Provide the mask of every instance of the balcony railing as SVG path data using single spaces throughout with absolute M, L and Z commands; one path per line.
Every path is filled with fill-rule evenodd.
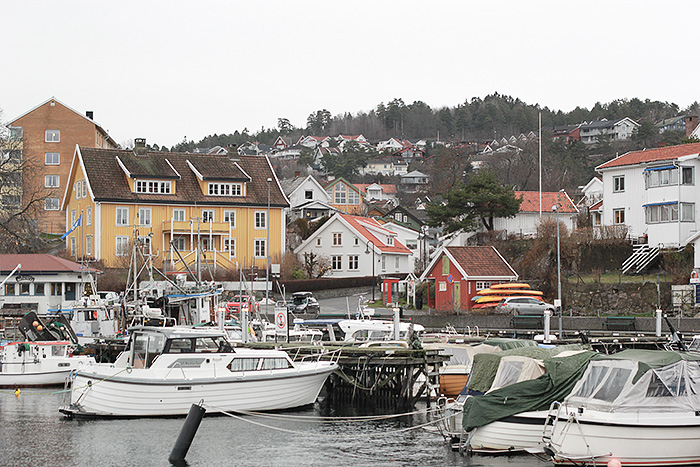
M 164 233 L 195 234 L 198 232 L 203 235 L 210 232 L 217 235 L 224 234 L 228 234 L 230 230 L 230 226 L 228 222 L 199 222 L 199 226 L 196 221 L 191 222 L 187 221 L 171 221 L 163 221 L 162 228 Z

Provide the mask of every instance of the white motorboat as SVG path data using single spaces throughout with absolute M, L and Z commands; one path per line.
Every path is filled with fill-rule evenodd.
M 552 415 L 555 422 L 547 450 L 556 464 L 605 464 L 615 459 L 625 466 L 656 466 L 700 464 L 700 373 L 700 355 L 686 352 L 646 350 L 627 350 L 622 352 L 591 361 L 585 373 L 561 406 Z
M 131 328 L 129 342 L 126 349 L 113 364 L 97 364 L 80 369 L 72 375 L 73 382 L 69 406 L 62 407 L 60 411 L 69 416 L 128 417 L 186 415 L 192 404 L 200 401 L 219 410 L 232 411 L 256 411 L 288 409 L 308 405 L 315 402 L 326 379 L 338 366 L 336 362 L 319 360 L 295 362 L 283 351 L 231 348 L 223 330 L 201 328 L 165 327 L 144 327 Z
M 34 342 L 28 341 L 26 342 L 12 342 L 0 347 L 0 387 L 17 387 L 62 385 L 71 371 L 96 362 L 93 357 L 87 356 L 71 355 L 72 344 L 67 341 L 46 341 Z

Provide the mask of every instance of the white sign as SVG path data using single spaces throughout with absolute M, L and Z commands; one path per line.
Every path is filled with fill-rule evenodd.
M 276 307 L 275 312 L 275 327 L 277 335 L 286 337 L 288 334 L 288 313 L 286 307 Z

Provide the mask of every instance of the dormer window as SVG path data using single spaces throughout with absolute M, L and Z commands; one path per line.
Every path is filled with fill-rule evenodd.
M 394 244 L 394 238 L 392 237 L 387 237 L 387 245 L 389 246 L 393 246 Z
M 208 194 L 214 196 L 242 196 L 242 183 L 213 183 L 209 182 L 208 185 Z
M 138 193 L 161 194 L 169 194 L 172 192 L 171 187 L 171 181 L 151 181 L 137 180 L 135 183 L 135 192 Z

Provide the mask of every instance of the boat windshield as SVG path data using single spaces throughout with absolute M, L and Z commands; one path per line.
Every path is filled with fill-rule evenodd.
M 157 356 L 163 352 L 165 342 L 166 342 L 165 336 L 159 333 L 136 333 L 133 338 L 132 351 L 132 363 L 134 368 L 149 368 Z

